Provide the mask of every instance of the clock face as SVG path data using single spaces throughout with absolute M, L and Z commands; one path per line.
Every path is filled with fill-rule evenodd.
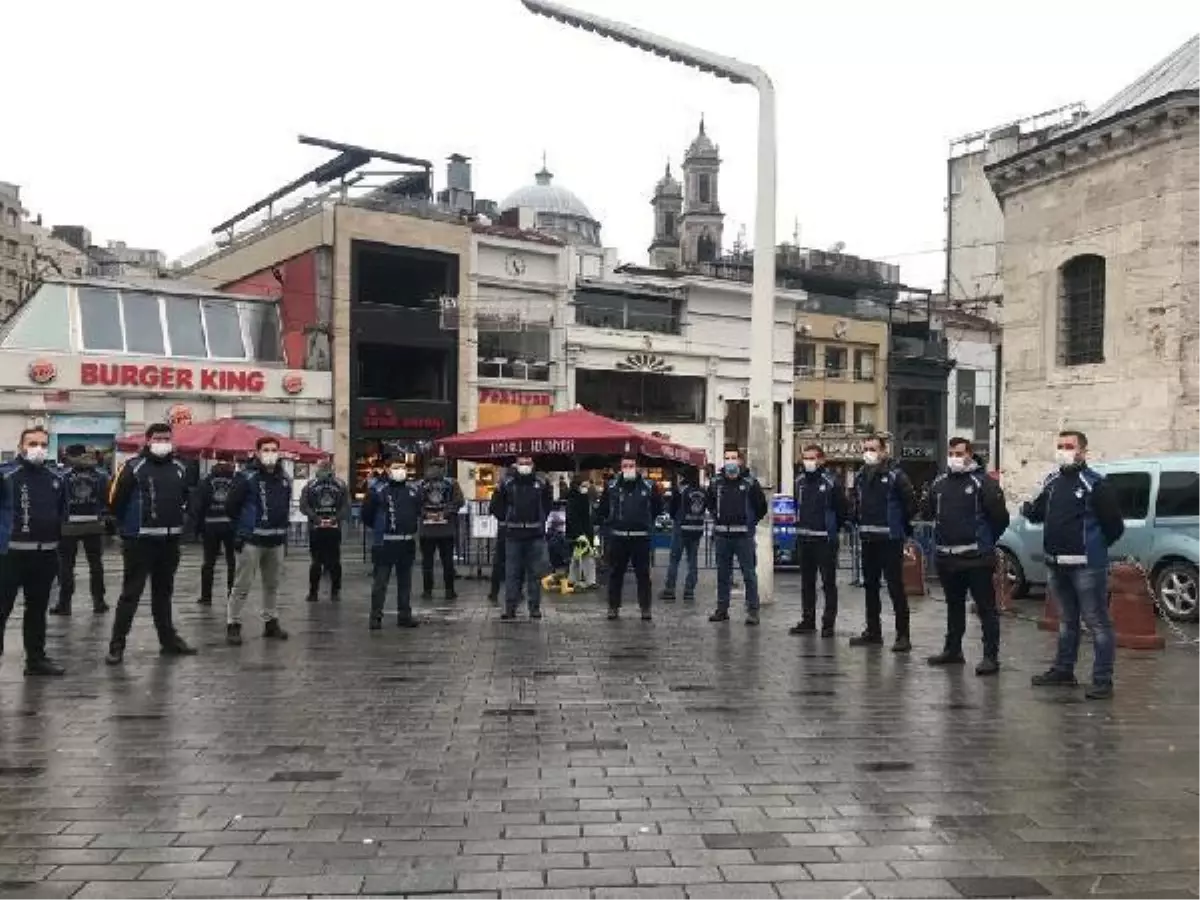
M 514 254 L 510 254 L 506 257 L 505 264 L 506 271 L 511 275 L 517 277 L 522 276 L 526 270 L 526 265 L 524 259 L 518 255 Z

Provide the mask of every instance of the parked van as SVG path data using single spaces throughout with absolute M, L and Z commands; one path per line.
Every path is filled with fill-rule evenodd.
M 1194 454 L 1178 454 L 1123 460 L 1098 462 L 1091 465 L 1114 489 L 1126 529 L 1121 539 L 1109 549 L 1110 560 L 1134 557 L 1149 571 L 1152 588 L 1162 612 L 1173 620 L 1196 621 L 1200 612 L 1198 601 L 1198 546 L 1200 542 L 1200 457 Z M 998 542 L 1006 562 L 1015 597 L 1025 596 L 1034 585 L 1044 585 L 1048 579 L 1044 556 L 1042 526 L 1030 523 L 1018 514 Z

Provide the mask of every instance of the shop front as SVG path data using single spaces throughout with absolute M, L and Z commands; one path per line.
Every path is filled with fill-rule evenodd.
M 478 392 L 478 428 L 482 429 L 512 424 L 547 417 L 553 412 L 554 395 L 552 391 L 521 390 L 495 387 L 481 387 Z M 481 464 L 473 467 L 474 499 L 482 501 L 489 500 L 498 482 L 499 468 L 490 464 Z
M 411 471 L 416 474 L 423 473 L 426 463 L 434 454 L 433 441 L 454 432 L 454 405 L 448 402 L 359 399 L 352 402 L 352 456 L 351 485 L 358 500 L 362 498 L 369 478 L 382 470 L 386 459 L 397 454 L 403 455 Z

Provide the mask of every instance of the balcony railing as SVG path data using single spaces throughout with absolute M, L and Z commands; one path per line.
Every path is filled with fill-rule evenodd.
M 860 382 L 873 382 L 877 376 L 873 370 L 868 370 L 856 369 L 853 376 L 855 381 Z

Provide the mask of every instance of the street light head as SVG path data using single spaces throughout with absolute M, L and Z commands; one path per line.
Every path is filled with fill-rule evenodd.
M 755 67 L 618 22 L 573 9 L 548 0 L 520 0 L 530 12 L 613 40 L 736 83 L 758 85 L 769 84 L 764 73 Z

